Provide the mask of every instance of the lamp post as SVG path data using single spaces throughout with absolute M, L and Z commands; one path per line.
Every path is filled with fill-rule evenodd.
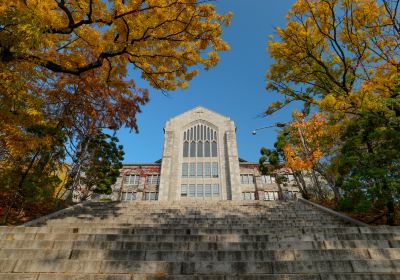
M 253 134 L 251 135 L 256 135 L 258 130 L 261 130 L 274 127 L 284 127 L 288 124 L 284 123 L 278 122 L 272 125 L 262 127 L 254 129 L 251 133 Z

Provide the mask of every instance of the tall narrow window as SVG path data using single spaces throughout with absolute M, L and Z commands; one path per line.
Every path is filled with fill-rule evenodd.
M 218 184 L 214 184 L 213 187 L 213 197 L 218 197 L 220 195 L 219 186 Z
M 183 145 L 183 157 L 188 157 L 189 155 L 189 143 L 185 141 Z
M 200 140 L 197 144 L 197 157 L 203 157 L 203 142 L 201 141 Z
M 191 142 L 190 145 L 190 157 L 196 157 L 196 142 Z
M 208 178 L 211 177 L 211 163 L 207 162 L 204 165 L 204 177 Z
M 203 177 L 203 163 L 197 163 L 197 177 Z
M 217 178 L 218 176 L 218 164 L 217 162 L 213 162 L 212 164 L 212 168 L 211 173 L 212 173 L 211 175 L 213 178 Z
M 204 187 L 204 196 L 207 197 L 211 197 L 212 195 L 211 188 L 211 184 L 205 184 Z
M 195 184 L 191 184 L 189 185 L 189 189 L 188 196 L 191 197 L 195 197 L 196 193 L 196 186 Z
M 187 186 L 186 184 L 182 184 L 181 187 L 181 196 L 183 197 L 187 197 L 188 189 L 187 191 Z
M 191 177 L 195 177 L 196 175 L 196 163 L 190 163 L 189 172 L 189 176 Z
M 189 171 L 189 167 L 188 163 L 183 163 L 182 166 L 182 177 L 188 177 L 189 172 L 187 171 Z
M 210 157 L 210 142 L 206 141 L 204 145 L 204 156 L 206 157 Z
M 217 144 L 214 140 L 212 143 L 212 157 L 217 157 Z
M 198 184 L 197 187 L 197 192 L 196 196 L 199 197 L 203 197 L 203 186 L 202 184 Z

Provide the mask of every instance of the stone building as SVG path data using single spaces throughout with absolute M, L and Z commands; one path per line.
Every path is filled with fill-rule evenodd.
M 152 163 L 143 163 L 125 164 L 121 171 L 121 175 L 113 188 L 112 200 L 151 200 L 170 201 L 194 199 L 217 200 L 276 200 L 280 198 L 290 198 L 298 195 L 298 188 L 294 186 L 293 176 L 286 171 L 285 175 L 289 182 L 279 187 L 276 183 L 273 176 L 262 176 L 258 170 L 258 164 L 248 162 L 238 157 L 236 138 L 236 128 L 234 122 L 229 118 L 202 107 L 197 107 L 167 121 L 164 130 L 164 142 L 162 159 Z

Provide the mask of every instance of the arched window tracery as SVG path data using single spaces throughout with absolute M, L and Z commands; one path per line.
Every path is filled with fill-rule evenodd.
M 214 129 L 207 126 L 203 124 L 197 124 L 187 129 L 183 134 L 183 157 L 217 157 L 218 152 L 217 145 L 217 133 Z

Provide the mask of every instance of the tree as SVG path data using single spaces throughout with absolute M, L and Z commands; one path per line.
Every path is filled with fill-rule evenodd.
M 388 179 L 398 174 L 397 159 L 386 153 L 397 148 L 392 141 L 399 141 L 394 131 L 400 131 L 400 98 L 399 94 L 400 46 L 400 20 L 398 11 L 400 0 L 368 0 L 364 1 L 350 0 L 297 0 L 288 14 L 288 22 L 285 28 L 275 28 L 280 40 L 272 39 L 269 43 L 269 53 L 275 61 L 269 70 L 267 76 L 267 88 L 283 95 L 285 99 L 271 104 L 264 113 L 269 115 L 295 101 L 300 101 L 303 105 L 303 112 L 306 116 L 312 111 L 317 111 L 325 116 L 326 121 L 322 130 L 332 136 L 330 144 L 318 137 L 308 144 L 311 148 L 307 156 L 303 158 L 293 142 L 286 152 L 293 155 L 293 162 L 299 165 L 316 162 L 311 158 L 314 150 L 322 155 L 324 168 L 319 170 L 331 182 L 337 198 L 344 191 L 346 200 L 350 197 L 364 197 L 367 202 L 388 209 L 387 223 L 393 223 L 394 208 L 398 202 L 396 198 L 398 184 Z M 389 134 L 395 139 L 388 139 Z M 316 169 L 320 164 L 315 164 Z
M 86 136 L 79 145 L 80 148 L 76 155 L 73 168 L 71 168 L 70 179 L 67 184 L 67 188 L 73 191 L 79 186 L 83 186 L 85 190 L 85 194 L 88 195 L 91 191 L 102 194 L 111 194 L 112 190 L 111 187 L 116 181 L 121 171 L 119 171 L 122 167 L 122 161 L 124 157 L 123 147 L 121 145 L 117 145 L 119 138 L 100 132 L 95 133 L 97 134 Z
M 177 0 L 142 0 L 120 1 L 88 0 L 84 1 L 72 0 L 58 0 L 30 1 L 19 0 L 2 2 L 0 6 L 1 16 L 0 61 L 5 64 L 25 63 L 34 70 L 48 70 L 52 72 L 79 75 L 95 69 L 101 69 L 100 77 L 109 82 L 122 82 L 128 75 L 128 64 L 141 71 L 143 78 L 148 80 L 153 87 L 170 90 L 186 86 L 186 82 L 199 73 L 191 68 L 199 63 L 207 69 L 215 65 L 218 61 L 217 51 L 228 50 L 228 45 L 220 38 L 222 24 L 229 24 L 231 15 L 220 15 L 216 13 L 214 5 L 205 2 Z M 129 88 L 129 84 L 123 83 L 121 88 Z
M 290 122 L 288 131 L 289 137 L 287 143 L 283 148 L 287 167 L 295 171 L 304 171 L 309 173 L 315 189 L 319 198 L 325 197 L 323 188 L 319 178 L 323 178 L 334 193 L 337 201 L 341 196 L 339 189 L 335 185 L 336 174 L 332 174 L 328 169 L 331 156 L 335 156 L 338 133 L 338 126 L 328 123 L 325 115 L 320 113 L 314 113 L 306 119 L 303 113 L 293 111 L 293 121 Z
M 295 170 L 286 164 L 286 156 L 284 152 L 284 147 L 287 146 L 289 133 L 287 128 L 283 128 L 278 134 L 277 140 L 274 144 L 275 149 L 271 150 L 264 147 L 260 150 L 261 156 L 259 162 L 259 168 L 262 174 L 267 175 L 271 175 L 275 176 L 275 180 L 278 185 L 280 193 L 282 194 L 281 184 L 285 183 L 287 180 L 287 178 L 281 174 L 284 173 L 288 170 L 292 173 L 296 181 L 296 183 L 303 197 L 307 199 L 310 197 L 309 188 L 304 180 L 304 176 L 302 170 Z
M 399 67 L 399 38 L 400 23 L 397 11 L 399 1 L 384 0 L 379 3 L 375 0 L 360 1 L 350 0 L 297 0 L 288 14 L 288 23 L 284 29 L 276 28 L 280 41 L 273 40 L 269 42 L 268 50 L 275 62 L 270 68 L 267 75 L 268 83 L 266 88 L 276 91 L 285 96 L 284 101 L 272 104 L 265 112 L 270 114 L 294 101 L 302 101 L 306 107 L 313 105 L 325 111 L 330 112 L 338 119 L 356 115 L 362 110 L 380 111 L 388 108 L 380 105 L 387 97 L 395 97 L 394 88 Z
M 344 142 L 339 159 L 339 169 L 340 173 L 339 182 L 345 193 L 344 201 L 340 204 L 347 210 L 352 210 L 357 209 L 361 211 L 369 210 L 374 208 L 381 209 L 386 208 L 386 220 L 388 225 L 394 225 L 395 219 L 395 207 L 400 198 L 400 130 L 386 127 L 388 126 L 384 117 L 378 118 L 374 115 L 366 114 L 361 118 L 359 118 L 348 126 L 343 136 Z
M 92 135 L 106 128 L 116 130 L 124 126 L 137 131 L 136 115 L 149 100 L 147 89 L 137 88 L 131 74 L 135 70 L 153 87 L 164 91 L 187 87 L 187 83 L 199 73 L 200 66 L 207 70 L 219 62 L 218 52 L 228 50 L 228 45 L 221 39 L 222 25 L 229 25 L 231 14 L 222 15 L 217 13 L 214 6 L 207 1 L 185 0 L 49 0 L 38 1 L 27 0 L 14 0 L 0 3 L 0 106 L 0 176 L 5 179 L 7 174 L 13 174 L 13 182 L 30 178 L 12 170 L 27 170 L 41 162 L 47 162 L 48 166 L 58 165 L 58 159 L 52 156 L 46 156 L 50 161 L 40 159 L 44 149 L 50 154 L 60 149 L 72 159 L 79 150 L 75 145 L 81 142 L 85 135 Z M 59 139 L 51 135 L 41 136 L 28 132 L 38 125 L 58 131 L 62 134 L 63 145 L 59 146 Z M 14 185 L 7 185 L 7 195 L 14 192 Z M 62 167 L 68 166 L 63 158 Z M 52 176 L 44 172 L 41 176 Z

